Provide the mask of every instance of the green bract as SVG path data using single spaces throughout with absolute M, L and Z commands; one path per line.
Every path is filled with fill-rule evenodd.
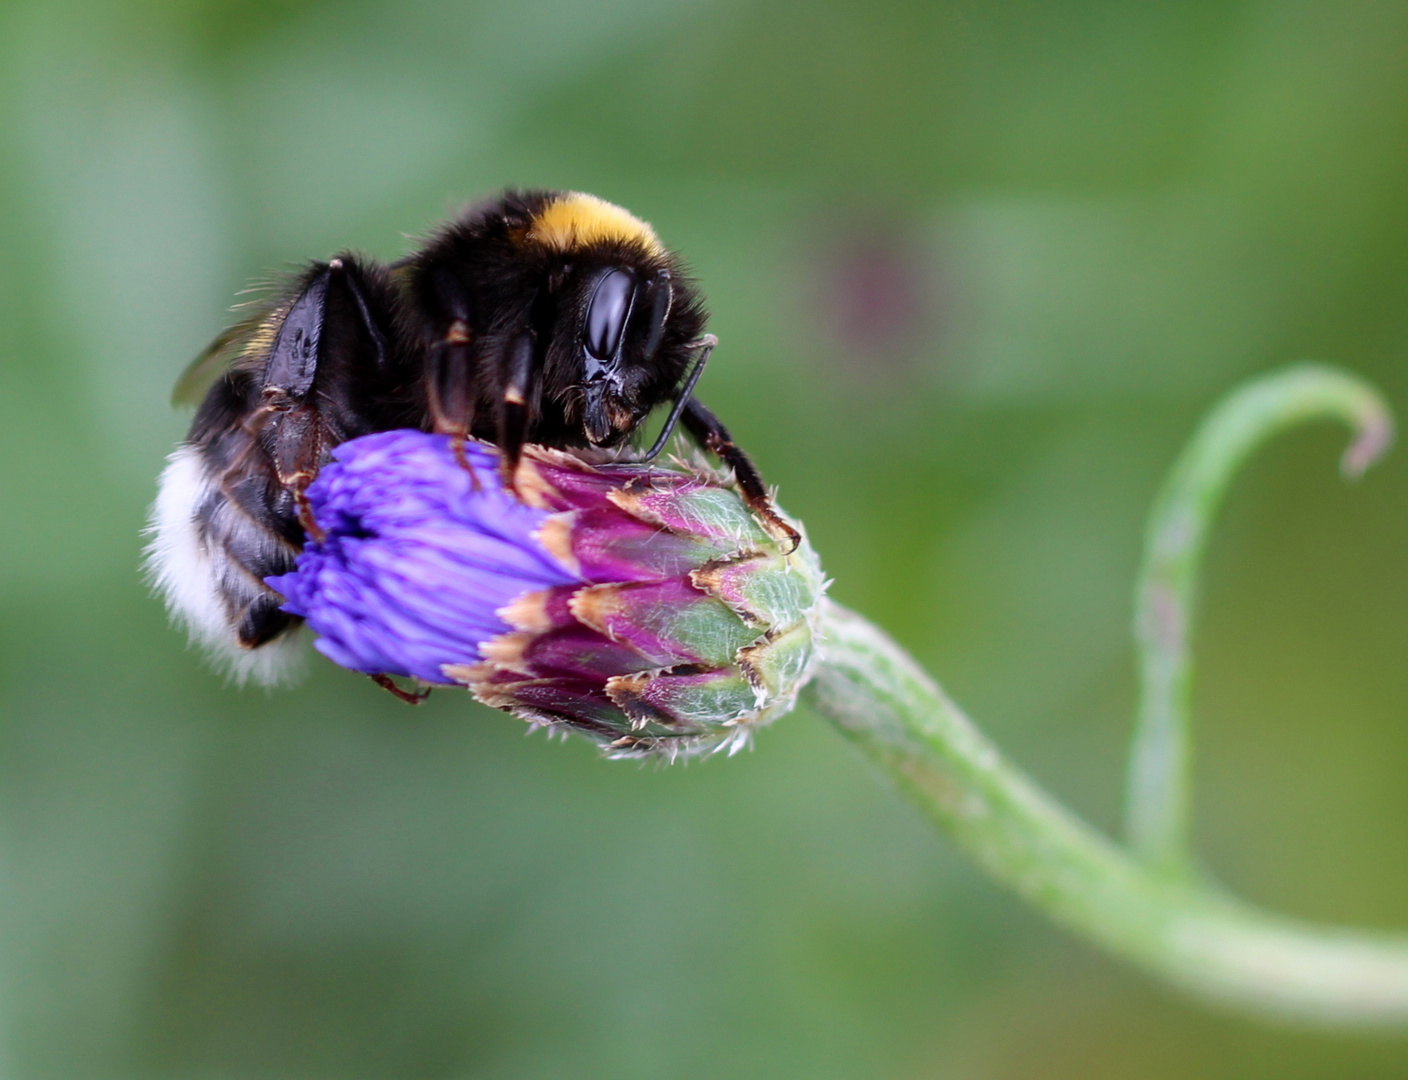
M 582 582 L 528 592 L 498 612 L 511 629 L 481 645 L 481 659 L 443 668 L 446 675 L 470 687 L 479 700 L 538 724 L 568 727 L 600 740 L 613 756 L 694 754 L 743 747 L 755 729 L 791 709 L 815 661 L 819 604 L 826 586 L 816 555 L 804 538 L 798 546 L 771 533 L 731 486 L 711 471 L 627 466 L 600 469 L 566 453 L 538 451 L 526 458 L 517 485 L 529 504 L 550 512 L 535 539 Z

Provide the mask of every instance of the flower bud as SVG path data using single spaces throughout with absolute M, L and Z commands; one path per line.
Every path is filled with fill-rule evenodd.
M 337 663 L 357 671 L 413 677 L 429 684 L 463 684 L 481 701 L 538 725 L 575 730 L 602 742 L 613 756 L 735 751 L 747 743 L 754 729 L 790 709 L 813 664 L 817 614 L 825 583 L 811 547 L 774 537 L 733 488 L 711 472 L 660 468 L 640 463 L 593 465 L 569 453 L 530 447 L 521 462 L 513 494 L 499 485 L 497 452 L 474 442 L 465 447 L 469 470 L 459 461 L 447 436 L 392 430 L 343 443 L 307 493 L 322 536 L 308 543 L 293 573 L 267 579 L 287 599 L 285 610 L 304 617 L 320 637 L 315 646 Z

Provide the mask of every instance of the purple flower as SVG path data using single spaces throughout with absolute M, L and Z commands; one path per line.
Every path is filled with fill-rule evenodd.
M 512 628 L 496 613 L 526 591 L 568 584 L 581 580 L 532 539 L 550 514 L 520 502 L 499 485 L 496 456 L 478 443 L 465 449 L 482 489 L 450 452 L 448 437 L 402 429 L 370 435 L 339 446 L 331 463 L 307 491 L 316 519 L 327 535 L 321 542 L 309 542 L 291 574 L 268 578 L 268 584 L 286 597 L 285 610 L 304 617 L 320 637 L 314 646 L 335 662 L 356 671 L 414 677 L 428 683 L 450 683 L 442 668 L 478 654 L 479 644 Z
M 825 582 L 806 543 L 792 553 L 771 536 L 733 489 L 712 474 L 635 465 L 599 469 L 567 453 L 530 448 L 518 473 L 517 496 L 501 487 L 495 450 L 472 442 L 466 449 L 474 476 L 455 457 L 448 437 L 405 430 L 374 434 L 340 445 L 307 494 L 323 537 L 308 542 L 294 572 L 267 580 L 320 636 L 315 646 L 336 663 L 357 671 L 413 677 L 429 684 L 465 685 L 482 701 L 541 725 L 564 726 L 594 737 L 618 753 L 664 752 L 670 754 L 743 745 L 752 729 L 790 708 L 811 666 L 814 622 Z

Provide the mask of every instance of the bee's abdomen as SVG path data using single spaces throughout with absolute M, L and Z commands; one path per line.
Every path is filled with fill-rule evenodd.
M 239 682 L 277 683 L 287 678 L 301 651 L 293 633 L 301 621 L 279 609 L 283 599 L 265 584 L 263 578 L 292 570 L 297 550 L 288 538 L 289 526 L 277 503 L 283 491 L 256 470 L 232 475 L 217 468 L 203 446 L 189 442 L 171 454 L 152 513 L 147 560 L 148 574 L 165 599 L 172 618 L 187 627 L 191 637 Z

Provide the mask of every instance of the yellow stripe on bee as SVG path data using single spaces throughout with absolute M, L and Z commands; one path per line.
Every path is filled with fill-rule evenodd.
M 664 249 L 652 227 L 619 206 L 585 193 L 568 191 L 548 203 L 536 217 L 528 233 L 528 238 L 560 251 L 568 251 L 600 241 L 619 241 L 640 243 L 651 255 L 662 255 Z

